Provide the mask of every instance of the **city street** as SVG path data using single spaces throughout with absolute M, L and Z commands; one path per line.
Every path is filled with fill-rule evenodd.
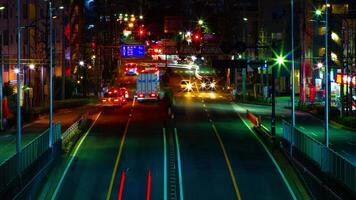
M 54 194 L 57 199 L 81 199 L 85 198 L 104 199 L 117 199 L 120 194 L 125 199 L 142 199 L 146 197 L 149 184 L 151 199 L 163 199 L 164 194 L 177 197 L 183 196 L 188 199 L 293 199 L 293 194 L 283 176 L 277 168 L 272 159 L 250 130 L 234 111 L 230 102 L 222 98 L 209 98 L 209 95 L 201 95 L 206 98 L 192 97 L 177 97 L 174 119 L 168 118 L 168 108 L 164 102 L 156 103 L 146 103 L 130 102 L 121 108 L 113 110 L 109 109 L 102 110 L 93 126 L 83 138 L 83 142 L 79 142 L 72 154 L 58 174 L 53 176 L 61 177 L 56 180 L 49 178 L 46 184 L 53 187 L 40 193 L 40 197 L 49 198 Z M 74 162 L 68 162 L 73 158 Z
M 93 199 L 98 200 L 292 200 L 356 200 L 356 9 L 355 0 L 332 1 L 260 0 L 203 1 L 199 0 L 176 1 L 172 0 L 84 0 L 0 0 L 0 121 L 4 122 L 0 134 L 0 200 L 30 200 L 34 199 L 69 200 Z

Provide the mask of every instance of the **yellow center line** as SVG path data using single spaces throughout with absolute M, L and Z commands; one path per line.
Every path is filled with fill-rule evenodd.
M 224 145 L 220 136 L 220 135 L 217 130 L 214 124 L 212 124 L 212 127 L 217 138 L 219 142 L 224 155 L 225 160 L 228 168 L 229 172 L 233 185 L 234 189 L 236 194 L 237 200 L 241 200 L 241 196 L 236 180 L 231 164 Z
M 132 116 L 130 112 L 130 117 L 127 122 L 126 125 L 123 136 L 122 137 L 118 152 L 117 156 L 113 170 L 110 183 L 108 189 L 106 197 L 106 200 L 109 200 L 111 197 L 112 190 L 115 178 L 117 171 L 118 166 L 122 153 L 123 148 L 125 141 L 128 130 L 129 125 L 131 121 L 131 116 Z M 135 104 L 135 100 L 133 100 L 132 107 L 133 108 Z
M 212 127 L 217 138 L 219 142 L 221 148 L 224 155 L 224 156 L 228 169 L 233 185 L 237 200 L 241 200 L 242 199 L 241 196 L 236 180 L 231 164 L 231 163 L 224 145 L 220 135 L 215 126 L 213 123 L 212 119 L 209 116 L 209 114 L 208 114 L 209 120 L 212 124 Z M 205 109 L 206 111 L 208 110 L 206 109 Z M 205 108 L 205 103 L 204 106 Z

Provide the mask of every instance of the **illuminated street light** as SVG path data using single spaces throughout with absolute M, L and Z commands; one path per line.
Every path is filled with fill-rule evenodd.
M 60 6 L 59 9 L 62 10 L 64 9 L 64 6 Z
M 203 25 L 204 23 L 204 22 L 201 18 L 198 22 L 199 25 Z
M 35 65 L 34 64 L 30 64 L 29 67 L 30 70 L 34 70 L 35 69 Z
M 0 6 L 0 10 L 4 10 L 5 8 L 5 6 Z
M 323 63 L 319 62 L 318 64 L 317 62 L 317 68 L 320 69 L 323 67 Z
M 18 74 L 19 73 L 19 69 L 17 68 L 15 68 L 14 71 L 15 74 Z
M 128 21 L 128 18 L 126 17 L 125 16 L 124 21 Z
M 317 9 L 316 11 L 315 9 L 315 13 L 317 16 L 321 16 L 322 14 L 322 10 L 321 9 Z
M 80 66 L 84 66 L 84 61 L 80 61 L 79 64 Z
M 248 21 L 248 18 L 244 17 L 243 19 L 244 21 Z
M 129 28 L 133 28 L 134 24 L 132 23 L 130 23 L 128 24 Z
M 285 62 L 285 57 L 281 56 L 278 56 L 276 60 L 276 61 L 279 66 L 284 64 Z
M 140 15 L 139 18 L 141 21 L 143 19 L 143 15 Z

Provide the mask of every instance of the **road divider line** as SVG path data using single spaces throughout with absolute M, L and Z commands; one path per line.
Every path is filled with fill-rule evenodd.
M 248 124 L 245 119 L 241 116 L 239 112 L 235 110 L 238 116 L 242 121 L 245 125 L 259 142 L 267 153 L 270 158 L 274 164 L 277 169 L 277 170 L 281 176 L 291 195 L 294 200 L 297 200 L 297 198 L 292 189 L 284 174 L 279 166 L 277 162 L 272 155 L 266 146 L 261 140 L 255 133 L 252 129 Z M 234 105 L 237 106 L 236 104 L 231 103 L 234 110 Z
M 55 190 L 53 194 L 51 199 L 53 200 L 56 199 L 57 195 L 62 184 L 66 175 L 67 174 L 70 167 L 73 162 L 73 161 L 77 154 L 79 149 L 89 133 L 99 118 L 101 114 L 101 112 L 99 112 L 94 121 L 82 138 L 81 138 L 79 142 L 76 146 L 75 150 L 71 156 L 71 157 L 64 171 L 58 184 L 57 185 Z
M 119 161 L 121 157 L 122 152 L 126 137 L 128 130 L 128 128 L 132 118 L 130 117 L 127 122 L 125 128 L 124 133 L 122 137 L 118 152 L 115 163 L 112 174 L 110 182 L 107 193 L 106 198 L 106 200 L 109 200 L 111 197 L 112 190 L 115 178 L 116 175 L 119 162 Z M 135 101 L 136 100 L 133 100 L 132 107 L 134 107 Z
M 218 132 L 214 124 L 212 124 L 212 127 L 217 138 L 219 142 L 221 148 L 223 152 L 224 156 L 228 169 L 233 185 L 237 200 L 241 200 L 241 196 L 236 180 L 231 164 L 230 160 L 227 153 L 224 145 L 219 133 Z
M 119 192 L 118 200 L 122 200 L 124 186 L 126 175 L 125 171 L 123 169 L 120 183 Z
M 164 193 L 163 191 L 163 199 L 166 200 L 167 200 L 167 177 L 168 179 L 167 172 L 167 145 L 166 130 L 167 129 L 163 128 L 163 154 L 164 152 L 163 159 L 163 160 L 164 177 L 162 178 L 164 178 L 163 183 L 164 181 L 163 189 Z
M 178 136 L 177 130 L 178 129 L 174 128 L 174 132 L 176 145 L 177 153 L 178 170 L 179 186 L 179 192 L 180 200 L 184 200 L 184 196 L 183 183 L 182 174 L 181 161 L 180 150 Z

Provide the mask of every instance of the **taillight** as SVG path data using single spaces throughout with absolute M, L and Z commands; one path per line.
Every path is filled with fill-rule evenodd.
M 142 94 L 139 94 L 140 99 L 141 98 L 144 97 L 144 94 L 140 93 Z
M 129 98 L 129 95 L 127 94 L 125 94 L 125 98 Z
M 107 100 L 106 99 L 102 99 L 102 102 L 106 102 Z
M 156 94 L 155 93 L 151 93 L 150 96 L 152 97 L 156 97 Z
M 114 102 L 119 102 L 119 99 L 114 99 Z

